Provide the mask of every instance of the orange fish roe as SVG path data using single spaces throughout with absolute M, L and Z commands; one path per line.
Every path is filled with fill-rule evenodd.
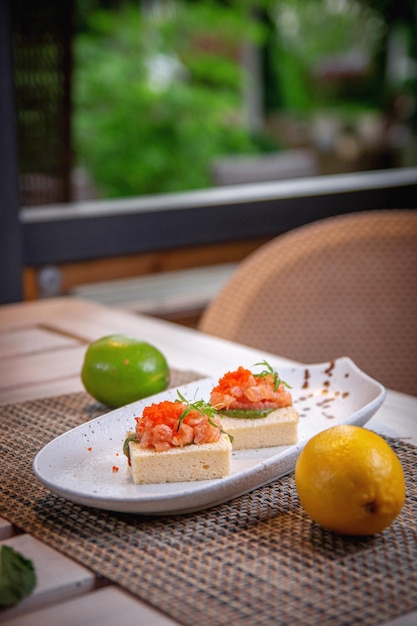
M 221 437 L 221 423 L 216 417 L 210 417 L 194 409 L 189 410 L 182 420 L 182 415 L 188 407 L 187 403 L 167 401 L 163 401 L 151 405 L 145 408 L 141 418 L 136 418 L 136 435 L 141 447 L 159 451 L 166 451 L 171 448 L 193 444 L 214 443 Z
M 252 409 L 281 408 L 292 405 L 292 397 L 285 387 L 282 383 L 274 390 L 274 376 L 271 374 L 260 376 L 255 375 L 249 370 L 241 366 L 237 370 L 226 373 L 212 390 L 210 397 L 210 404 L 218 410 L 225 409 Z

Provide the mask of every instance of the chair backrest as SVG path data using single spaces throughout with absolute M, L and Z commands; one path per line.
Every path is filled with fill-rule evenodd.
M 200 321 L 199 330 L 305 363 L 328 361 L 343 356 L 349 356 L 364 371 L 391 389 L 417 395 L 417 210 L 373 210 L 332 217 L 305 225 L 277 237 L 261 247 L 245 259 L 221 291 L 207 308 Z

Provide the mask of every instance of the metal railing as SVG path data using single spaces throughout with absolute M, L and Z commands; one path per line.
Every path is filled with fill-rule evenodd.
M 108 201 L 91 201 L 83 203 L 26 207 L 20 210 L 23 243 L 24 265 L 32 266 L 122 255 L 262 237 L 272 237 L 306 223 L 334 215 L 362 210 L 408 208 L 417 208 L 417 167 L 323 176 L 276 182 L 234 186 L 179 193 L 163 194 Z

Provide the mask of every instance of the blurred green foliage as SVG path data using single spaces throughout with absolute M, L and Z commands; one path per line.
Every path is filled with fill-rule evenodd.
M 75 57 L 73 130 L 78 161 L 88 170 L 100 194 L 106 198 L 204 188 L 212 185 L 210 169 L 214 157 L 233 154 L 252 154 L 281 148 L 276 139 L 265 133 L 254 137 L 248 129 L 245 90 L 247 78 L 242 61 L 242 42 L 250 42 L 258 47 L 262 54 L 264 116 L 280 112 L 311 119 L 315 112 L 332 110 L 349 121 L 366 110 L 385 113 L 399 94 L 416 91 L 416 78 L 393 85 L 387 80 L 388 46 L 393 29 L 404 27 L 417 68 L 417 29 L 412 0 L 246 0 L 164 1 L 153 3 L 125 0 L 79 0 L 77 32 L 74 44 Z
M 85 21 L 75 40 L 74 113 L 73 125 L 76 152 L 80 161 L 88 170 L 101 194 L 106 197 L 116 197 L 211 187 L 210 165 L 214 156 L 232 153 L 253 153 L 277 146 L 261 137 L 252 137 L 244 125 L 242 99 L 243 71 L 239 61 L 239 44 L 248 38 L 260 42 L 262 38 L 262 29 L 229 7 L 215 7 L 210 3 L 190 5 L 162 3 L 160 12 L 140 12 L 137 6 L 127 3 L 118 10 L 97 10 L 84 17 Z
M 368 108 L 382 112 L 391 106 L 393 98 L 408 92 L 415 97 L 417 88 L 417 14 L 415 0 L 280 0 L 276 5 L 277 40 L 280 50 L 274 55 L 277 62 L 277 71 L 281 79 L 282 96 L 281 107 L 293 110 L 308 110 L 331 107 L 354 112 Z M 410 67 L 407 78 L 402 76 L 405 65 Z M 393 81 L 392 61 L 397 64 Z M 326 77 L 323 71 L 324 66 L 329 70 Z M 400 51 L 398 47 L 399 40 L 404 49 Z

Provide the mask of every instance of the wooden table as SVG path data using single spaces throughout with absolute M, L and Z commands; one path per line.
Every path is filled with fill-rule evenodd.
M 192 370 L 211 376 L 220 376 L 226 369 L 235 367 L 237 363 L 248 366 L 268 356 L 255 350 L 202 334 L 194 330 L 145 316 L 135 315 L 77 299 L 62 298 L 0 306 L 0 405 L 81 391 L 80 371 L 84 353 L 89 342 L 107 334 L 122 332 L 150 342 L 162 349 L 172 367 L 185 370 Z M 19 605 L 0 615 L 0 623 L 18 626 L 93 624 L 103 626 L 145 624 L 152 626 L 169 626 L 173 621 L 115 586 L 98 580 L 93 573 L 27 534 L 22 533 L 0 517 L 0 539 L 33 560 L 38 576 L 38 584 L 33 594 Z M 388 390 L 386 402 L 368 423 L 368 427 L 382 434 L 405 438 L 417 445 L 417 398 Z M 417 612 L 412 615 L 389 623 L 401 625 L 417 623 Z

